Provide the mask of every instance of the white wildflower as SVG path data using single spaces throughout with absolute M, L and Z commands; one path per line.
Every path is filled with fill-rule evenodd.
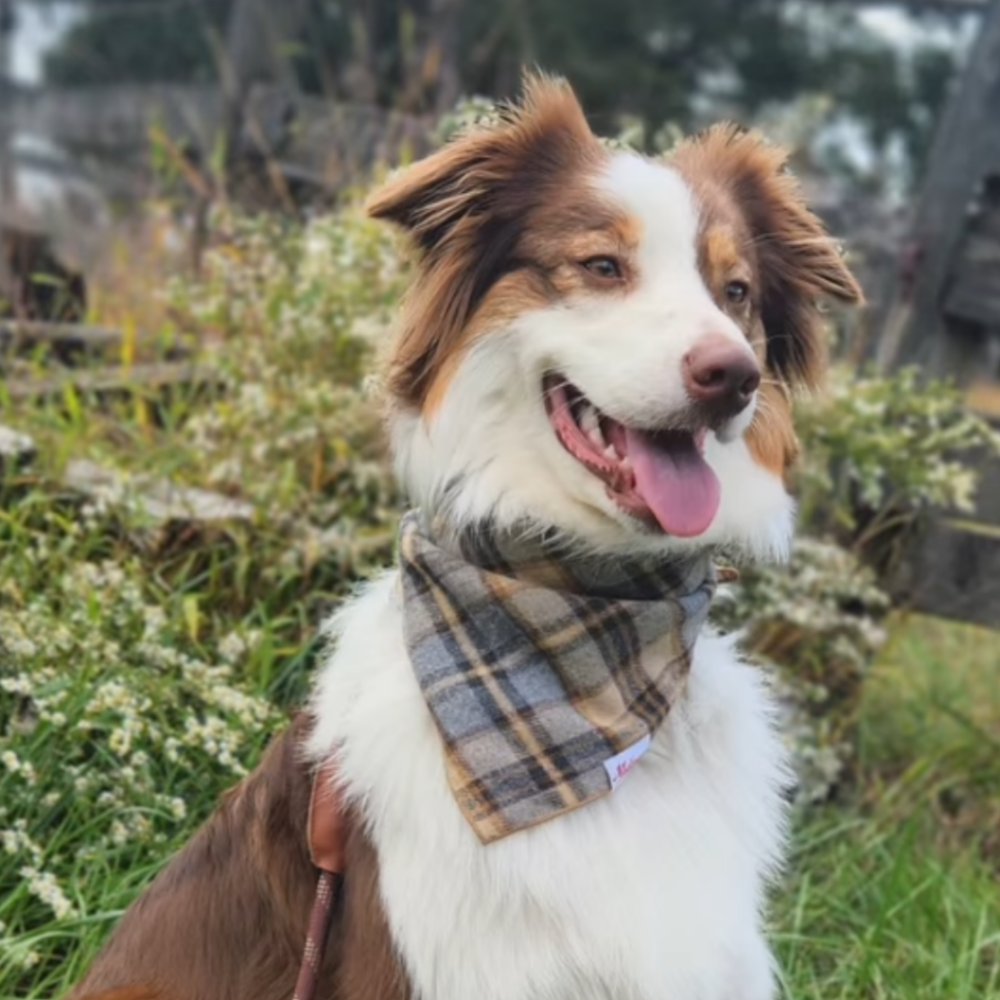
M 29 892 L 50 908 L 58 920 L 75 915 L 75 910 L 59 885 L 57 880 L 52 873 L 40 870 L 33 866 L 25 866 L 20 869 L 19 875 L 27 882 Z

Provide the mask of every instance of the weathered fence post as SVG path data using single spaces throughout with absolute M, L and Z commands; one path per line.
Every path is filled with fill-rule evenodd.
M 12 207 L 16 194 L 15 186 L 16 180 L 12 143 L 12 121 L 0 106 L 0 208 L 7 211 Z M 13 87 L 11 76 L 11 61 L 12 45 L 15 23 L 13 0 L 0 0 L 0 92 Z
M 0 220 L 13 209 L 16 198 L 16 176 L 13 149 L 13 118 L 2 105 L 7 102 L 0 101 Z M 10 70 L 13 33 L 15 26 L 13 0 L 0 0 L 0 94 L 13 87 Z M 14 280 L 4 253 L 0 252 L 0 302 L 6 292 L 10 294 Z
M 289 49 L 296 39 L 308 15 L 308 0 L 235 0 L 229 16 L 224 48 L 219 57 L 219 70 L 223 104 L 221 137 L 224 145 L 226 178 L 230 177 L 244 150 L 239 149 L 244 133 L 248 131 L 253 143 L 266 157 L 270 153 L 258 124 L 248 120 L 248 101 L 253 87 L 258 84 L 278 83 L 293 93 L 297 88 L 295 74 L 291 65 Z M 199 193 L 195 211 L 192 253 L 194 268 L 198 269 L 207 234 L 207 221 L 211 194 Z
M 949 323 L 944 311 L 944 301 L 952 271 L 966 228 L 970 206 L 989 173 L 1000 170 L 1000 0 L 992 0 L 984 10 L 982 23 L 968 63 L 956 83 L 938 127 L 928 162 L 908 253 L 911 260 L 896 280 L 893 313 L 878 349 L 877 360 L 884 370 L 908 363 L 920 364 L 928 373 L 955 376 L 961 383 L 980 372 L 988 350 L 987 337 L 956 323 Z

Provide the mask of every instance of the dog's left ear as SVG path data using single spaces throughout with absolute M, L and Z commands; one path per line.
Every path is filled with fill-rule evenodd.
M 696 185 L 711 185 L 747 220 L 762 285 L 758 293 L 758 304 L 766 339 L 767 365 L 774 375 L 792 386 L 816 387 L 825 364 L 824 323 L 819 301 L 829 298 L 849 305 L 863 302 L 863 292 L 846 265 L 839 248 L 820 221 L 808 208 L 797 179 L 787 171 L 788 152 L 767 142 L 761 134 L 724 123 L 680 144 L 671 159 Z

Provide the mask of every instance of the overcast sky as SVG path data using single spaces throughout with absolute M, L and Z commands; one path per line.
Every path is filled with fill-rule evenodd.
M 37 82 L 41 74 L 41 56 L 73 20 L 75 4 L 53 2 L 45 5 L 31 4 L 16 4 L 18 19 L 18 29 L 14 39 L 13 54 L 13 76 L 21 82 Z

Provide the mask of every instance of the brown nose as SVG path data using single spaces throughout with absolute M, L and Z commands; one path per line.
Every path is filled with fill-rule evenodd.
M 717 335 L 704 338 L 683 359 L 683 379 L 688 396 L 706 413 L 710 422 L 723 422 L 735 416 L 749 404 L 760 383 L 761 377 L 759 366 L 749 349 Z

